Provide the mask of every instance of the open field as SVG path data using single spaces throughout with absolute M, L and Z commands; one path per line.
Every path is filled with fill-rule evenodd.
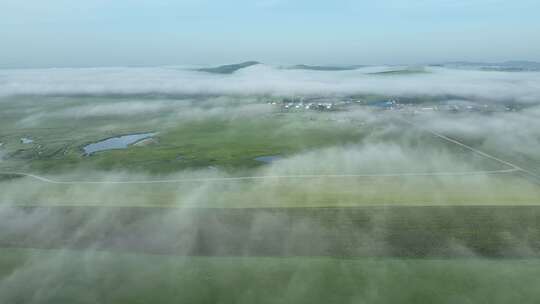
M 4 112 L 11 118 L 4 121 L 0 138 L 11 156 L 3 167 L 14 166 L 40 172 L 59 172 L 80 168 L 114 170 L 131 169 L 152 173 L 169 173 L 188 168 L 205 168 L 209 166 L 218 166 L 225 169 L 255 167 L 262 164 L 254 159 L 259 156 L 280 154 L 287 155 L 303 150 L 357 142 L 367 130 L 352 125 L 328 120 L 328 115 L 289 115 L 272 110 L 268 105 L 256 103 L 249 99 L 240 105 L 234 104 L 225 107 L 219 98 L 158 101 L 154 100 L 138 101 L 162 105 L 155 111 L 142 109 L 142 113 L 109 115 L 99 112 L 100 105 L 107 111 L 115 108 L 143 106 L 136 102 L 123 100 L 98 99 L 96 104 L 93 99 L 80 101 L 76 98 L 69 99 L 68 105 L 85 115 L 86 108 L 93 109 L 97 114 L 73 120 L 65 102 L 51 98 L 53 104 L 60 103 L 65 109 L 56 114 L 54 106 L 49 109 L 49 102 L 38 101 L 38 109 L 47 108 L 45 114 L 22 118 L 21 112 L 29 107 L 23 103 L 20 108 Z M 157 132 L 156 143 L 120 151 L 110 151 L 83 158 L 81 151 L 84 145 L 110 137 L 125 134 L 145 132 Z M 20 139 L 26 137 L 34 139 L 33 144 L 22 144 Z M 26 127 L 33 124 L 32 119 L 39 121 L 40 128 Z
M 538 290 L 540 265 L 537 259 L 488 260 L 475 258 L 457 259 L 406 259 L 384 258 L 341 259 L 329 258 L 248 258 L 232 257 L 218 258 L 108 253 L 92 251 L 2 249 L 0 256 L 0 275 L 4 282 L 0 290 L 0 300 L 5 302 L 74 303 L 147 303 L 151 302 L 170 303 L 188 302 L 193 303 L 354 303 L 362 302 L 375 303 L 505 303 L 517 301 L 521 303 L 535 303 L 540 294 Z M 60 288 L 56 282 L 63 282 Z
M 440 207 L 402 206 L 380 207 L 337 208 L 221 208 L 186 208 L 90 207 L 55 207 L 3 208 L 0 213 L 0 248 L 58 249 L 63 248 L 194 256 L 271 256 L 390 257 L 478 257 L 501 258 L 540 257 L 540 208 L 536 206 L 450 206 Z
M 129 206 L 210 207 L 217 208 L 230 207 L 253 208 L 276 207 L 333 207 L 387 205 L 488 205 L 537 205 L 540 194 L 538 186 L 518 174 L 506 173 L 498 175 L 442 176 L 359 177 L 311 178 L 287 178 L 220 181 L 197 180 L 185 182 L 118 184 L 113 181 L 109 184 L 51 184 L 27 178 L 19 178 L 3 182 L 4 187 L 11 190 L 0 194 L 0 198 L 6 203 L 31 206 L 49 205 L 72 206 Z M 140 180 L 132 175 L 125 174 L 113 178 Z M 140 181 L 148 177 L 141 176 Z
M 100 0 L 78 1 L 0 0 L 0 301 L 5 304 L 540 304 L 540 17 L 540 0 L 441 0 L 322 1 L 296 0 L 213 1 L 203 0 Z
M 455 96 L 422 94 L 384 95 L 376 90 L 345 95 L 213 94 L 160 93 L 160 89 L 142 94 L 104 93 L 13 95 L 0 97 L 0 295 L 0 303 L 146 303 L 151 302 L 292 303 L 432 303 L 505 303 L 518 300 L 521 304 L 537 298 L 538 258 L 540 254 L 540 109 L 520 101 L 483 103 L 492 94 L 483 92 L 470 100 L 454 100 Z M 363 81 L 386 81 L 397 84 L 404 79 L 438 77 L 440 70 L 369 70 Z M 85 155 L 85 146 L 142 134 L 153 134 L 120 147 Z M 279 69 L 278 73 L 339 73 L 345 79 L 357 70 L 327 70 L 315 69 Z M 236 77 L 238 70 L 226 75 L 204 72 L 205 77 Z
M 21 205 L 61 205 L 223 207 L 261 208 L 266 207 L 334 207 L 373 205 L 533 205 L 539 203 L 540 192 L 535 175 L 538 170 L 533 156 L 521 154 L 515 160 L 502 149 L 490 147 L 483 149 L 484 139 L 452 133 L 459 142 L 436 136 L 418 124 L 426 125 L 426 116 L 414 116 L 378 111 L 358 106 L 346 111 L 322 112 L 285 112 L 267 103 L 264 97 L 159 99 L 134 101 L 128 98 L 61 97 L 11 97 L 21 101 L 8 107 L 3 122 L 0 140 L 3 144 L 4 159 L 0 164 L 3 185 L 11 191 L 0 193 L 0 198 L 7 203 Z M 155 137 L 127 149 L 106 151 L 87 156 L 82 153 L 84 145 L 114 136 L 142 132 L 157 132 Z M 264 156 L 279 156 L 273 163 L 264 163 L 255 159 Z M 20 138 L 32 138 L 31 144 L 22 143 Z M 474 146 L 492 154 L 476 153 Z M 24 177 L 20 173 L 33 175 Z

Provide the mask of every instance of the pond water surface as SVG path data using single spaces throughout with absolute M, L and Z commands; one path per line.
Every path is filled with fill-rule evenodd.
M 283 158 L 279 155 L 268 155 L 270 156 L 266 156 L 256 157 L 255 160 L 261 162 L 267 163 L 271 163 L 279 160 Z
M 137 134 L 133 134 L 114 137 L 103 140 L 95 143 L 89 144 L 83 147 L 84 153 L 87 156 L 97 152 L 116 149 L 126 149 L 130 145 L 142 140 L 155 136 L 158 133 L 141 133 Z
M 22 139 L 21 137 L 21 143 L 25 144 L 29 144 L 33 143 L 33 140 L 32 139 L 23 137 Z

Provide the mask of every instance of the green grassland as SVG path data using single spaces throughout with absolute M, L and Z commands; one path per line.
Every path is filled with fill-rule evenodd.
M 540 295 L 537 287 L 540 283 L 540 263 L 535 259 L 494 261 L 483 259 L 395 259 L 389 258 L 348 260 L 328 258 L 218 258 L 162 256 L 92 252 L 2 249 L 0 256 L 0 277 L 5 280 L 0 291 L 0 301 L 7 303 L 145 303 L 491 303 L 535 303 Z
M 286 112 L 267 103 L 275 97 L 111 96 L 81 96 L 55 97 L 19 96 L 0 100 L 0 171 L 34 173 L 60 181 L 83 181 L 67 184 L 50 183 L 12 174 L 0 175 L 0 202 L 8 207 L 0 209 L 3 221 L 0 242 L 0 303 L 416 303 L 534 303 L 539 296 L 540 270 L 538 256 L 538 219 L 535 207 L 539 203 L 540 191 L 537 181 L 519 172 L 430 176 L 321 176 L 317 175 L 490 171 L 510 169 L 504 164 L 479 155 L 405 123 L 392 113 L 367 110 L 357 115 L 344 112 Z M 142 132 L 158 132 L 150 144 L 83 156 L 84 145 L 115 136 Z M 182 249 L 188 236 L 196 236 L 200 257 L 144 254 L 146 247 Z M 258 253 L 288 245 L 298 249 L 298 257 L 276 254 L 257 258 Z M 211 249 L 238 248 L 231 257 L 205 256 L 204 245 Z M 337 251 L 350 252 L 346 259 L 333 251 L 326 257 L 315 257 L 317 250 L 338 242 Z M 376 216 L 354 216 L 353 207 L 369 210 L 373 206 L 382 212 Z M 161 179 L 178 180 L 170 183 L 114 184 L 106 181 L 149 181 Z M 254 160 L 258 156 L 279 155 L 284 158 L 269 165 Z M 285 178 L 234 180 L 221 179 L 248 176 L 290 176 Z M 483 138 L 462 138 L 467 144 L 484 150 Z M 518 156 L 517 163 L 527 168 L 535 167 L 534 160 Z M 514 162 L 513 156 L 494 149 L 485 151 Z M 447 209 L 449 205 L 478 206 L 473 209 Z M 366 249 L 368 254 L 356 255 L 353 245 Z M 207 216 L 193 217 L 188 212 L 203 212 L 206 207 Z M 386 244 L 410 251 L 393 253 Z M 34 212 L 27 206 L 43 206 L 44 213 Z M 378 247 L 363 235 L 383 240 Z M 22 136 L 35 140 L 32 144 L 21 144 Z M 459 253 L 446 251 L 447 240 Z M 261 245 L 239 253 L 247 244 Z M 228 247 L 219 242 L 230 240 L 236 242 Z M 10 207 L 20 211 L 14 216 L 8 211 Z M 131 207 L 114 212 L 114 206 Z M 261 211 L 261 217 L 244 215 Z M 518 209 L 500 209 L 504 204 Z M 263 208 L 285 208 L 278 212 Z M 284 219 L 271 212 L 285 213 Z M 426 256 L 417 253 L 427 247 Z M 90 185 L 84 181 L 104 181 Z M 378 95 L 365 100 L 378 101 Z M 427 251 L 436 248 L 438 255 Z M 394 213 L 384 211 L 391 206 Z
M 69 113 L 61 113 L 66 109 L 92 105 L 96 107 L 114 105 L 123 106 L 131 100 L 126 98 L 66 97 L 19 97 L 6 103 L 0 118 L 0 141 L 6 157 L 0 164 L 0 168 L 26 172 L 55 173 L 69 172 L 77 169 L 92 170 L 127 170 L 155 174 L 167 174 L 189 169 L 216 167 L 230 173 L 236 170 L 252 169 L 264 165 L 254 159 L 260 156 L 279 155 L 285 158 L 300 153 L 330 147 L 342 147 L 356 144 L 366 146 L 373 143 L 385 143 L 414 146 L 422 154 L 447 152 L 481 170 L 496 170 L 501 166 L 470 153 L 384 115 L 379 113 L 371 113 L 376 119 L 359 119 L 339 113 L 306 112 L 302 113 L 284 113 L 267 105 L 261 105 L 261 100 L 237 97 L 227 101 L 225 113 L 211 114 L 217 103 L 222 104 L 223 100 L 214 101 L 202 100 L 168 100 L 165 107 L 159 111 L 139 113 L 135 115 L 107 114 L 75 117 Z M 132 146 L 128 149 L 100 152 L 88 157 L 83 155 L 83 147 L 87 144 L 115 136 L 144 132 L 158 132 L 152 144 L 141 146 Z M 235 110 L 241 112 L 245 104 L 261 106 L 254 113 L 234 114 Z M 20 143 L 23 137 L 34 139 L 32 144 Z M 160 102 L 160 100 L 142 99 L 144 103 Z M 181 114 L 196 109 L 193 115 Z
M 38 128 L 17 127 L 16 120 L 25 116 L 8 113 L 10 119 L 3 121 L 1 139 L 11 157 L 1 166 L 28 170 L 34 172 L 60 172 L 79 168 L 109 170 L 119 169 L 143 171 L 149 173 L 169 173 L 188 168 L 205 168 L 209 166 L 218 166 L 223 169 L 240 168 L 252 168 L 262 165 L 253 158 L 268 155 L 288 155 L 310 149 L 357 142 L 367 130 L 329 120 L 328 116 L 318 113 L 307 115 L 292 115 L 269 111 L 261 114 L 240 116 L 236 118 L 221 117 L 191 118 L 177 119 L 166 113 L 143 114 L 135 117 L 109 116 L 97 118 L 93 117 L 74 120 L 68 117 L 46 119 Z M 155 144 L 144 147 L 135 147 L 125 150 L 103 152 L 87 157 L 82 156 L 82 147 L 87 144 L 110 137 L 126 134 L 149 131 L 158 132 Z M 30 145 L 19 143 L 22 137 L 34 138 L 34 143 Z M 160 119 L 163 123 L 156 123 L 155 119 Z
M 175 99 L 156 97 L 11 97 L 11 102 L 4 102 L 0 122 L 0 141 L 6 156 L 0 164 L 0 170 L 35 173 L 63 181 L 197 179 L 202 181 L 165 184 L 52 184 L 12 175 L 3 175 L 1 183 L 8 191 L 0 194 L 2 201 L 24 205 L 110 205 L 216 207 L 338 207 L 362 205 L 493 205 L 508 204 L 525 205 L 538 204 L 540 190 L 535 181 L 516 173 L 489 175 L 455 176 L 355 177 L 250 180 L 240 181 L 204 181 L 205 178 L 260 176 L 320 175 L 484 171 L 510 169 L 505 165 L 479 155 L 404 123 L 389 113 L 373 111 L 367 116 L 348 115 L 345 111 L 331 112 L 286 112 L 266 104 L 267 97 L 186 97 Z M 110 137 L 139 132 L 157 132 L 153 142 L 142 146 L 132 145 L 128 149 L 99 152 L 90 156 L 83 156 L 82 146 Z M 125 114 L 132 102 L 161 105 L 159 109 Z M 258 162 L 255 157 L 279 154 L 283 159 L 273 164 Z M 380 148 L 356 159 L 354 155 L 375 146 Z M 464 139 L 472 146 L 482 145 L 482 139 Z M 21 137 L 33 138 L 33 144 L 21 144 Z M 103 107 L 107 110 L 93 115 L 85 113 Z M 120 112 L 110 106 L 118 105 Z
M 241 208 L 286 207 L 337 207 L 379 205 L 499 205 L 537 205 L 540 192 L 538 185 L 514 174 L 504 174 L 489 176 L 425 177 L 367 178 L 348 178 L 278 179 L 247 181 L 199 181 L 163 184 L 50 184 L 29 179 L 14 179 L 3 182 L 3 186 L 11 190 L 0 194 L 0 198 L 7 203 L 27 205 L 149 206 L 201 207 L 218 208 L 228 207 Z M 126 174 L 115 179 L 139 180 L 144 178 Z M 73 178 L 84 178 L 83 173 Z
M 123 207 L 103 206 L 99 207 L 79 206 L 10 207 L 3 209 L 0 215 L 0 248 L 103 250 L 110 252 L 118 252 L 217 257 L 232 256 L 255 257 L 337 257 L 348 258 L 371 257 L 420 258 L 451 258 L 478 257 L 504 259 L 540 257 L 540 233 L 539 226 L 540 210 L 538 206 L 506 206 L 372 206 L 337 208 L 156 208 L 127 206 Z

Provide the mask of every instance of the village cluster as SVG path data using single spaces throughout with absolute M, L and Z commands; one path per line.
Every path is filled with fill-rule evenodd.
M 415 114 L 426 112 L 434 112 L 434 111 L 455 113 L 466 112 L 482 112 L 487 113 L 491 112 L 516 111 L 520 108 L 512 104 L 490 104 L 456 100 L 450 100 L 442 102 L 422 103 L 401 102 L 397 99 L 392 98 L 374 101 L 368 101 L 359 99 L 347 98 L 337 99 L 339 98 L 330 98 L 316 97 L 312 98 L 300 97 L 295 98 L 285 98 L 277 100 L 268 101 L 267 103 L 278 108 L 283 112 L 320 111 L 320 112 L 345 110 L 351 106 L 366 106 L 376 110 L 393 111 L 397 111 Z

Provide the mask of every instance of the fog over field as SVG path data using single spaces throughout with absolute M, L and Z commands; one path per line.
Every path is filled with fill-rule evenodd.
M 132 1 L 0 0 L 0 304 L 334 304 L 537 304 L 540 294 L 540 2 L 536 0 L 378 0 L 374 1 L 274 0 L 136 0 Z
M 456 179 L 444 173 L 475 173 L 477 181 L 483 178 L 489 182 L 482 189 L 492 189 L 490 182 L 499 183 L 497 175 L 491 176 L 491 171 L 511 170 L 516 168 L 479 155 L 433 136 L 418 127 L 455 137 L 479 149 L 498 156 L 516 166 L 524 166 L 535 175 L 539 173 L 540 125 L 540 73 L 485 71 L 431 67 L 366 67 L 343 71 L 317 71 L 288 69 L 261 64 L 257 64 L 226 75 L 198 71 L 192 68 L 110 68 L 15 70 L 0 70 L 0 100 L 13 122 L 11 126 L 21 134 L 34 128 L 63 126 L 64 122 L 103 120 L 100 124 L 86 128 L 112 136 L 134 129 L 158 132 L 158 141 L 177 125 L 204 124 L 217 121 L 226 125 L 242 121 L 257 121 L 258 117 L 271 120 L 277 109 L 266 100 L 282 96 L 326 96 L 359 99 L 366 95 L 424 100 L 417 106 L 455 104 L 486 106 L 514 104 L 520 105 L 517 111 L 464 112 L 451 114 L 442 111 L 428 112 L 406 118 L 418 126 L 403 124 L 401 112 L 381 111 L 366 106 L 328 113 L 320 119 L 332 121 L 330 125 L 324 127 L 312 121 L 313 116 L 289 113 L 288 119 L 266 131 L 278 140 L 301 127 L 319 132 L 330 128 L 334 133 L 351 132 L 357 139 L 297 149 L 281 156 L 279 161 L 249 170 L 230 171 L 218 166 L 188 167 L 156 176 L 147 176 L 144 167 L 133 172 L 112 166 L 106 170 L 74 165 L 71 169 L 43 175 L 60 182 L 178 180 L 201 180 L 193 190 L 197 194 L 207 181 L 245 176 L 270 178 L 254 179 L 247 187 L 253 192 L 262 191 L 267 182 L 275 185 L 274 177 L 300 176 L 310 181 L 298 183 L 294 193 L 310 193 L 316 186 L 312 179 L 319 174 L 331 179 L 340 178 L 332 175 L 392 175 L 433 174 L 431 182 L 439 180 L 442 185 L 450 181 L 455 183 L 445 188 L 457 187 Z M 0 194 L 5 202 L 27 201 L 40 196 L 44 202 L 50 200 L 41 193 L 46 189 L 59 186 L 28 177 L 5 181 L 14 184 Z M 526 198 L 534 197 L 535 191 L 529 194 L 536 177 L 529 180 L 516 180 L 508 183 L 511 194 L 517 191 Z M 182 190 L 178 200 L 175 191 L 169 191 L 166 201 L 175 205 L 182 202 L 191 190 Z M 0 149 L 0 159 L 15 159 L 16 149 L 8 150 L 7 142 Z M 63 190 L 50 196 L 53 200 L 66 201 L 73 197 L 73 192 Z M 412 189 L 420 188 L 424 181 L 412 177 L 406 179 Z M 11 164 L 8 171 L 33 173 L 31 166 L 21 170 Z M 101 199 L 89 199 L 95 201 L 115 195 L 94 193 Z M 408 71 L 402 74 L 384 74 L 389 71 Z M 231 142 L 235 140 L 225 133 L 221 137 Z M 203 196 L 200 203 L 207 207 L 207 199 Z M 236 189 L 237 193 L 250 193 L 244 189 Z M 444 196 L 437 199 L 438 204 L 444 202 Z M 37 185 L 28 188 L 26 182 Z M 353 134 L 361 129 L 364 134 Z M 3 138 L 10 138 L 6 131 Z M 479 190 L 482 196 L 488 192 Z M 491 197 L 500 195 L 497 191 Z
M 529 299 L 537 295 L 540 234 L 537 223 L 540 194 L 540 72 L 487 71 L 433 67 L 365 67 L 340 71 L 301 70 L 258 64 L 227 74 L 213 74 L 186 67 L 0 70 L 0 299 L 2 303 L 63 303 L 76 298 L 81 303 L 103 303 L 170 298 L 199 302 L 247 303 L 264 302 L 388 303 L 402 299 L 414 304 L 419 294 L 434 301 L 433 289 L 449 295 L 461 291 L 456 301 L 503 303 L 509 299 Z M 147 144 L 84 156 L 82 146 L 117 135 L 157 132 Z M 309 100 L 322 105 L 348 102 L 332 111 L 307 109 Z M 380 102 L 396 101 L 392 108 L 380 108 Z M 260 157 L 277 157 L 268 163 L 255 161 Z M 520 292 L 514 291 L 514 280 L 521 280 Z M 29 137 L 35 142 L 24 144 L 21 139 Z M 102 297 L 115 288 L 114 297 Z M 404 281 L 412 282 L 410 288 L 401 287 Z M 495 292 L 482 286 L 499 286 Z

